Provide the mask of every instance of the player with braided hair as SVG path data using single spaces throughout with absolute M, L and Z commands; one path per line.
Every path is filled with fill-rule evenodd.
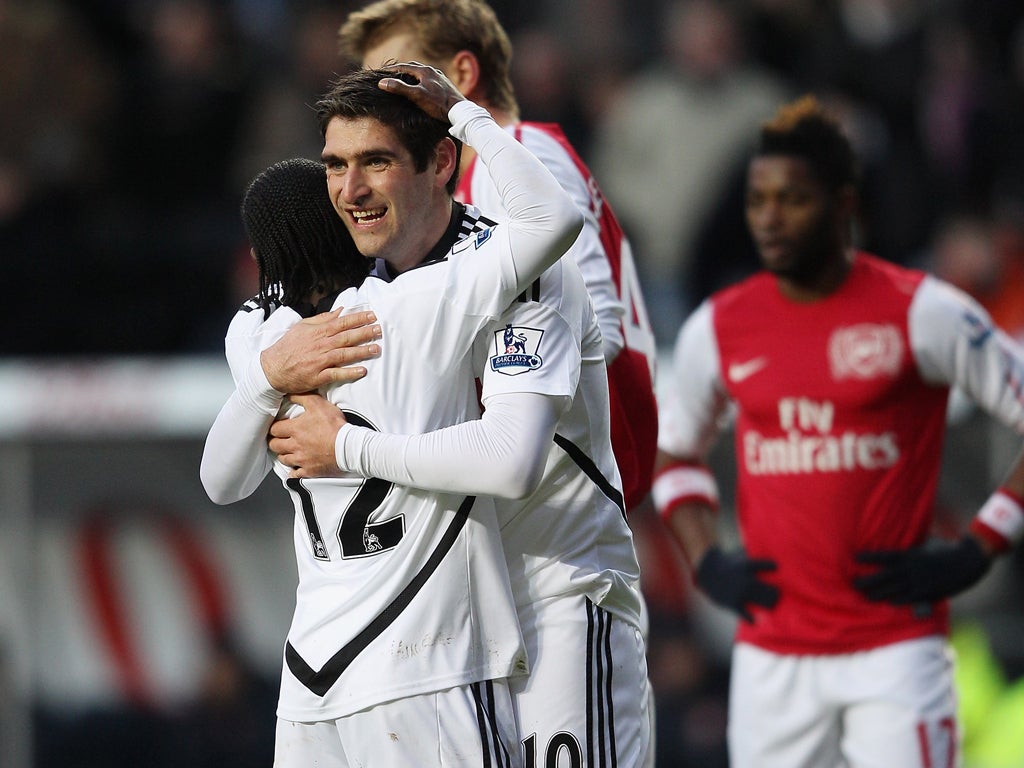
M 370 271 L 370 262 L 358 253 L 348 232 L 326 194 L 326 175 L 322 164 L 307 159 L 297 158 L 277 163 L 257 175 L 244 193 L 241 208 L 242 221 L 250 241 L 259 276 L 259 292 L 256 300 L 266 317 L 280 305 L 299 307 L 304 304 L 316 304 L 324 297 L 347 287 L 360 285 Z
M 304 341 L 317 353 L 305 359 L 306 367 L 294 374 L 314 386 L 351 382 L 366 374 L 360 363 L 375 353 L 374 341 L 379 330 L 370 312 L 327 313 L 331 302 L 318 306 L 325 297 L 332 297 L 343 288 L 360 285 L 369 273 L 369 261 L 360 254 L 326 195 L 326 177 L 322 163 L 298 158 L 279 162 L 258 174 L 244 191 L 240 212 L 258 270 L 259 288 L 257 295 L 244 302 L 228 329 L 225 351 L 233 374 L 243 369 L 253 351 L 246 344 L 230 342 L 252 336 L 252 325 L 268 318 L 279 306 L 288 306 L 304 318 L 298 330 L 305 333 Z
M 1024 453 L 959 541 L 930 541 L 949 391 L 954 384 L 995 417 L 1024 434 L 1024 353 L 971 298 L 934 277 L 890 264 L 853 247 L 857 159 L 839 123 L 810 95 L 784 106 L 764 125 L 747 173 L 746 220 L 762 261 L 763 272 L 711 296 L 684 322 L 675 345 L 671 381 L 662 400 L 654 501 L 694 570 L 695 582 L 712 600 L 740 616 L 732 658 L 728 740 L 733 768 L 812 768 L 825 765 L 864 767 L 958 765 L 958 736 L 952 670 L 947 648 L 948 598 L 974 585 L 986 572 L 992 559 L 1024 535 Z M 739 549 L 722 546 L 717 531 L 718 491 L 705 459 L 726 415 L 734 413 Z

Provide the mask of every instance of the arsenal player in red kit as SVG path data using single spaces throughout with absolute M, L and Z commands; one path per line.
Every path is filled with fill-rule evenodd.
M 1024 457 L 1018 459 L 958 542 L 929 541 L 950 387 L 957 386 L 989 413 L 1024 434 L 1024 353 L 971 298 L 934 277 L 894 265 L 852 247 L 852 224 L 856 211 L 856 160 L 847 137 L 813 97 L 805 97 L 779 111 L 762 129 L 758 148 L 748 166 L 746 219 L 763 264 L 762 272 L 709 298 L 688 318 L 680 332 L 661 409 L 654 501 L 694 570 L 695 581 L 710 599 L 740 615 L 733 654 L 729 712 L 729 751 L 733 768 L 809 768 L 826 765 L 872 768 L 958 765 L 959 743 L 948 632 L 948 598 L 981 580 L 995 555 L 1010 548 L 1024 533 Z M 717 487 L 704 461 L 726 415 L 734 413 L 738 522 L 743 548 L 724 548 L 716 533 Z

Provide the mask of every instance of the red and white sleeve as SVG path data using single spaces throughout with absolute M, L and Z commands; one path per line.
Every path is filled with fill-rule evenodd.
M 1024 537 L 1024 500 L 1004 488 L 1000 488 L 992 494 L 976 515 L 970 526 L 971 532 L 988 542 L 996 552 L 1006 552 Z

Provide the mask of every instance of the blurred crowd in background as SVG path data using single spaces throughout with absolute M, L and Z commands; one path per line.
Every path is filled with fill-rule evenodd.
M 744 155 L 759 122 L 791 95 L 813 90 L 842 115 L 864 160 L 865 209 L 860 244 L 893 261 L 926 266 L 981 296 L 1006 326 L 1024 327 L 1024 299 L 1009 293 L 1024 271 L 1024 6 L 1015 0 L 496 0 L 493 5 L 513 38 L 516 91 L 527 119 L 560 121 L 594 170 L 630 235 L 660 342 L 669 344 L 684 314 L 711 290 L 748 272 L 755 262 L 741 219 Z M 236 209 L 245 184 L 269 163 L 291 156 L 318 157 L 321 141 L 309 106 L 344 65 L 336 51 L 336 30 L 356 0 L 3 0 L 0 7 L 0 245 L 10 289 L 5 301 L 8 353 L 34 355 L 218 352 L 226 320 L 255 284 Z M 62 308 L 59 334 L 40 319 L 48 308 Z
M 857 242 L 886 259 L 931 270 L 974 294 L 1008 332 L 1024 339 L 1024 4 L 1011 0 L 494 0 L 492 4 L 513 39 L 516 90 L 525 120 L 559 121 L 591 167 L 630 235 L 659 344 L 667 349 L 685 315 L 712 291 L 757 268 L 742 218 L 745 156 L 760 123 L 793 96 L 811 90 L 840 114 L 863 160 L 864 207 Z M 256 291 L 256 277 L 237 212 L 243 188 L 265 166 L 291 156 L 318 158 L 322 142 L 310 106 L 344 64 L 337 55 L 336 31 L 347 14 L 364 3 L 351 0 L 0 0 L 0 249 L 4 264 L 3 356 L 90 358 L 117 355 L 220 355 L 226 324 L 241 301 Z M 207 696 L 172 722 L 140 712 L 68 720 L 47 711 L 38 718 L 37 765 L 163 765 L 154 750 L 166 747 L 167 764 L 246 766 L 272 742 L 274 680 L 261 681 L 226 647 L 218 650 Z M 694 610 L 684 571 L 653 519 L 637 518 L 637 538 L 655 622 L 650 650 L 659 707 L 659 766 L 723 766 L 727 657 L 707 652 L 708 636 L 694 630 Z M 973 510 L 995 481 L 984 466 L 976 489 L 948 488 L 951 521 Z M 1000 599 L 1020 603 L 1021 559 L 1017 554 L 1010 583 L 999 581 Z M 990 434 L 984 425 L 969 430 L 986 453 Z M 93 740 L 93 752 L 68 760 L 83 737 Z M 262 718 L 254 729 L 240 701 Z M 1011 667 L 999 673 L 1013 681 L 1024 669 Z M 979 455 L 953 458 L 963 468 Z M 728 626 L 714 640 L 727 647 Z M 104 733 L 109 754 L 95 746 Z

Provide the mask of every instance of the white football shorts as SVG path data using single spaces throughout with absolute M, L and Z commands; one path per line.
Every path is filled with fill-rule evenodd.
M 746 644 L 736 644 L 732 657 L 728 735 L 732 768 L 819 768 L 823 766 L 850 768 L 957 768 L 960 764 L 952 654 L 944 638 L 933 636 L 896 643 L 857 653 L 823 656 L 781 655 Z
M 293 722 L 279 718 L 277 722 L 274 768 L 434 768 L 523 768 L 517 745 L 514 712 L 506 679 L 469 684 L 439 692 L 407 697 L 375 706 L 335 720 L 306 723 Z
M 640 629 L 599 607 L 580 594 L 543 600 L 518 610 L 531 671 L 529 675 L 509 679 L 518 718 L 525 765 L 529 768 L 549 766 L 553 768 L 638 768 L 653 764 L 651 700 L 644 641 Z

